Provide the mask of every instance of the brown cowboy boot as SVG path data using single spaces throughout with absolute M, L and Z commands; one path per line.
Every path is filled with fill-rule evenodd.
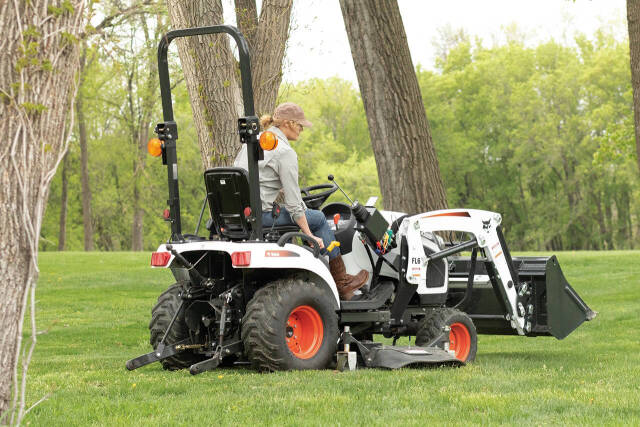
M 333 278 L 336 283 L 338 292 L 341 300 L 350 300 L 353 296 L 355 290 L 359 289 L 366 284 L 369 275 L 366 270 L 362 270 L 354 276 L 347 274 L 344 263 L 340 254 L 337 257 L 329 261 L 330 271 Z

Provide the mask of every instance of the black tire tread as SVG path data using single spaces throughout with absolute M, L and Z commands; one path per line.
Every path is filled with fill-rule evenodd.
M 312 292 L 325 292 L 316 285 L 298 278 L 293 277 L 277 280 L 259 289 L 247 305 L 247 309 L 242 321 L 242 337 L 245 353 L 255 369 L 259 371 L 278 371 L 292 369 L 291 365 L 284 354 L 281 347 L 284 342 L 276 327 L 283 319 L 278 317 L 278 313 L 282 312 L 281 308 L 289 296 L 305 288 Z M 327 319 L 329 324 L 333 323 L 337 343 L 337 314 L 332 310 L 333 319 Z M 335 348 L 328 350 L 335 353 Z M 331 340 L 326 344 L 332 346 Z M 325 325 L 326 329 L 332 325 Z
M 428 344 L 442 333 L 442 327 L 451 325 L 464 318 L 468 320 L 467 325 L 471 338 L 471 347 L 469 355 L 466 362 L 474 362 L 477 351 L 477 332 L 471 318 L 465 313 L 456 309 L 448 307 L 443 308 L 434 308 L 430 310 L 424 318 L 420 321 L 415 340 L 416 346 L 423 346 Z
M 149 324 L 150 336 L 150 343 L 155 351 L 166 330 L 174 314 L 180 306 L 181 301 L 180 294 L 184 289 L 183 283 L 175 283 L 161 294 L 151 311 L 152 316 Z M 162 366 L 166 370 L 177 370 L 187 368 L 204 358 L 189 351 L 184 351 L 161 361 Z M 177 318 L 167 336 L 165 344 L 171 344 L 182 340 L 189 337 L 189 331 L 184 319 L 184 310 Z

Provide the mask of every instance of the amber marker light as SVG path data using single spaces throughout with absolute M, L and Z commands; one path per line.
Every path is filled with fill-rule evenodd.
M 262 149 L 266 151 L 271 151 L 275 149 L 278 145 L 278 141 L 274 133 L 268 131 L 264 131 L 260 136 L 259 143 Z
M 157 138 L 153 138 L 149 140 L 147 147 L 148 151 L 151 156 L 156 157 L 160 156 L 162 153 L 162 141 Z

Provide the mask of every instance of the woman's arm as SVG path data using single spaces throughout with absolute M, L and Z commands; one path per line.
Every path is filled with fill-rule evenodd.
M 322 249 L 324 246 L 322 239 L 313 235 L 308 225 L 305 213 L 304 203 L 302 200 L 298 180 L 298 163 L 296 153 L 292 149 L 283 153 L 278 163 L 278 171 L 281 183 L 283 187 L 284 202 L 282 204 L 290 214 L 292 218 L 300 228 L 303 233 L 315 239 L 319 244 Z
M 309 228 L 307 220 L 305 215 L 301 216 L 294 220 L 300 228 L 303 233 L 313 238 L 317 241 L 321 249 L 324 248 L 324 244 L 321 238 L 313 235 Z

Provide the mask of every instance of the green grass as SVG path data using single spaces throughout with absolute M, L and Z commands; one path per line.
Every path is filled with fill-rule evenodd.
M 396 371 L 360 370 L 350 373 L 325 371 L 260 374 L 244 368 L 222 369 L 193 377 L 185 371 L 167 372 L 156 363 L 130 373 L 123 366 L 128 359 L 149 351 L 147 326 L 151 308 L 159 294 L 173 281 L 169 271 L 148 269 L 149 253 L 42 253 L 37 298 L 38 343 L 29 373 L 28 405 L 49 392 L 51 396 L 28 414 L 25 422 L 34 425 L 258 425 L 471 424 L 640 424 L 640 331 L 638 324 L 640 309 L 640 252 L 560 253 L 558 258 L 570 283 L 599 315 L 595 321 L 585 324 L 566 339 L 481 336 L 476 363 L 462 368 L 406 369 Z

